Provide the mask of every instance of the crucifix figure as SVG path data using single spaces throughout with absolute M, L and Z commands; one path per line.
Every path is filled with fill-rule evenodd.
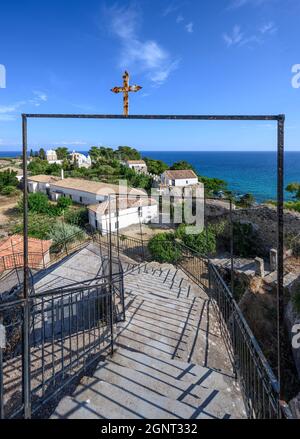
M 123 113 L 126 117 L 127 116 L 129 111 L 129 92 L 136 92 L 142 89 L 142 87 L 137 85 L 129 86 L 129 73 L 125 70 L 123 77 L 123 87 L 115 87 L 111 89 L 112 92 L 117 93 L 123 93 Z

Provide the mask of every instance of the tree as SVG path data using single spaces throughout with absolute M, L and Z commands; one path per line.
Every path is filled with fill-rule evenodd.
M 123 160 L 140 160 L 141 158 L 141 154 L 135 149 L 128 146 L 119 146 L 116 152 L 116 156 L 120 159 Z
M 203 176 L 199 176 L 199 180 L 204 184 L 205 192 L 208 196 L 210 196 L 219 192 L 223 191 L 227 191 L 227 182 L 223 180 L 216 178 L 212 178 Z
M 168 169 L 168 165 L 162 161 L 148 158 L 147 159 L 146 157 L 142 159 L 147 163 L 148 172 L 152 174 L 160 175 L 165 171 Z
M 292 183 L 291 183 L 286 187 L 286 191 L 292 193 L 294 197 L 295 198 L 300 200 L 300 183 L 296 182 Z
M 185 170 L 189 169 L 194 171 L 196 173 L 193 166 L 188 162 L 184 160 L 180 160 L 182 161 L 175 162 L 170 168 L 172 170 Z
M 38 153 L 38 157 L 42 160 L 46 160 L 46 153 L 44 149 L 42 148 L 41 147 Z
M 68 153 L 68 148 L 66 147 L 59 147 L 55 149 L 57 156 L 58 161 L 59 160 L 62 160 L 67 159 Z
M 28 169 L 32 175 L 34 175 L 45 174 L 48 166 L 48 162 L 38 157 L 36 158 L 35 158 L 29 163 L 28 168 Z

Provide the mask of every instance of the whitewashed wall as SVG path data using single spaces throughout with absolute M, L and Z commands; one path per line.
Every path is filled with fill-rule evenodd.
M 119 229 L 125 228 L 131 225 L 135 224 L 139 224 L 139 222 L 146 223 L 157 217 L 158 213 L 158 205 L 154 205 L 150 206 L 142 206 L 142 216 L 139 218 L 138 211 L 137 207 L 119 211 L 118 219 L 115 213 L 111 214 L 111 230 L 114 231 L 117 229 L 117 219 L 119 222 Z M 109 214 L 106 215 L 98 214 L 92 211 L 89 211 L 89 222 L 92 227 L 96 230 L 96 219 L 97 221 L 97 229 L 104 231 L 109 229 Z
M 98 195 L 79 190 L 80 189 L 73 189 L 57 187 L 55 185 L 51 184 L 50 193 L 52 200 L 56 200 L 61 196 L 65 195 L 66 197 L 70 197 L 75 202 L 81 204 L 87 205 L 94 204 L 104 201 L 107 197 L 104 195 Z

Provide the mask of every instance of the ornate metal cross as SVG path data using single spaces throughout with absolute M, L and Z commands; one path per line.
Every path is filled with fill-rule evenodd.
M 117 93 L 123 93 L 123 113 L 126 117 L 127 116 L 129 112 L 129 92 L 136 92 L 142 89 L 142 87 L 137 85 L 135 85 L 129 86 L 129 73 L 125 70 L 123 77 L 123 87 L 117 87 L 117 86 L 111 89 L 112 92 Z

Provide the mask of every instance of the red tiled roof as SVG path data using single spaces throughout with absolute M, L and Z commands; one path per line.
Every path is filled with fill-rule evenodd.
M 10 269 L 24 265 L 23 264 L 23 253 L 24 249 L 23 242 L 23 235 L 13 235 L 0 241 L 0 272 L 6 269 Z M 32 268 L 37 268 L 43 258 L 43 255 L 48 252 L 51 246 L 52 242 L 51 240 L 43 240 L 32 238 L 28 238 L 28 243 L 29 265 Z

